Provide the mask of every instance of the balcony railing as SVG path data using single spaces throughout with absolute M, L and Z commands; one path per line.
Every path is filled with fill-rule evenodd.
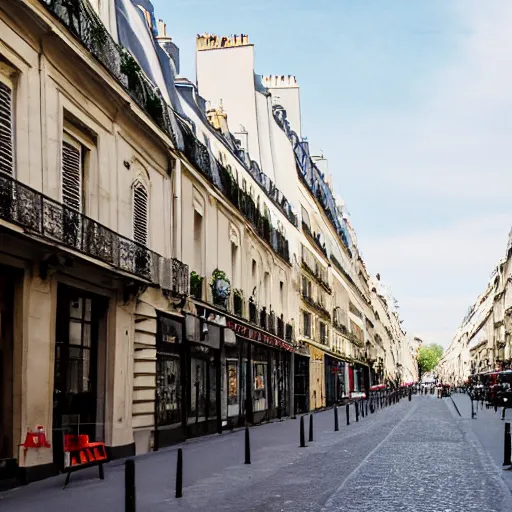
M 316 301 L 310 296 L 303 292 L 302 295 L 303 300 L 323 318 L 330 321 L 331 317 L 330 313 L 325 308 L 323 305 Z
M 231 203 L 241 212 L 246 219 L 253 227 L 259 236 L 268 243 L 275 253 L 290 264 L 289 243 L 285 236 L 271 225 L 269 219 L 261 214 L 251 195 L 241 189 L 236 181 L 226 168 L 222 166 L 219 162 L 216 162 L 222 190 Z
M 88 217 L 46 196 L 5 174 L 0 173 L 0 218 L 22 228 L 29 234 L 35 235 L 87 255 L 110 265 L 116 269 L 134 275 L 162 288 L 180 295 L 187 295 L 189 288 L 188 266 L 176 259 L 165 258 L 144 246 L 117 233 Z
M 277 336 L 282 339 L 286 338 L 285 337 L 285 325 L 283 319 L 280 317 L 278 317 L 277 320 Z

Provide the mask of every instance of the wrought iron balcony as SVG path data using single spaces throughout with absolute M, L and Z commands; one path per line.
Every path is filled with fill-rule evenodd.
M 187 295 L 189 288 L 188 266 L 176 259 L 165 258 L 144 246 L 117 233 L 88 217 L 46 196 L 5 174 L 0 173 L 0 219 L 16 225 L 24 229 L 26 233 L 41 237 L 46 240 L 85 254 L 110 265 L 115 269 L 129 273 L 164 289 L 180 295 Z

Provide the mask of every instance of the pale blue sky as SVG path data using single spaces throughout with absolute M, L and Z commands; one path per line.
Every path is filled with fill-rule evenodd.
M 504 254 L 509 229 L 512 224 L 512 80 L 512 0 L 208 0 L 153 0 L 156 17 L 166 20 L 168 31 L 181 50 L 181 74 L 194 79 L 195 34 L 207 32 L 225 35 L 245 33 L 255 45 L 257 73 L 264 74 L 295 74 L 301 89 L 303 132 L 314 149 L 323 149 L 338 192 L 346 199 L 359 240 L 359 245 L 372 273 L 380 272 L 398 300 L 407 331 L 447 346 L 472 300 L 482 291 L 497 260 Z

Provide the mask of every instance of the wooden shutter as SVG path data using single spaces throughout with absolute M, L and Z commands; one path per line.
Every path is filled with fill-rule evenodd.
M 13 175 L 13 141 L 12 102 L 12 90 L 7 85 L 0 81 L 0 172 L 4 172 L 10 175 Z
M 70 141 L 70 137 L 66 137 L 68 139 L 63 141 L 62 154 L 62 200 L 65 205 L 77 211 L 82 211 L 82 150 L 81 146 L 78 142 L 74 143 Z
M 135 183 L 133 191 L 133 226 L 134 240 L 140 244 L 147 245 L 148 231 L 148 194 L 144 185 L 140 183 Z

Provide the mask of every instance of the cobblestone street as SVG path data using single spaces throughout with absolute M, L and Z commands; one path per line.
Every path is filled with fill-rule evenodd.
M 137 486 L 137 510 L 158 511 L 171 510 L 194 511 L 350 511 L 464 512 L 473 511 L 512 511 L 512 496 L 501 475 L 502 471 L 482 445 L 466 419 L 457 414 L 451 400 L 414 396 L 412 402 L 404 400 L 365 418 L 346 427 L 344 410 L 340 409 L 340 432 L 333 432 L 333 414 L 331 410 L 315 414 L 315 441 L 303 449 L 299 448 L 299 420 L 288 420 L 251 429 L 252 465 L 243 465 L 243 431 L 190 441 L 183 445 L 184 463 L 184 498 L 174 499 L 176 447 L 138 458 L 136 462 Z M 64 510 L 71 508 L 77 512 L 95 510 L 124 511 L 123 466 L 119 461 L 106 467 L 104 482 L 97 480 L 95 471 L 73 475 L 69 489 L 62 491 L 63 476 L 0 494 L 0 509 L 4 512 Z M 455 397 L 462 405 L 467 396 Z

